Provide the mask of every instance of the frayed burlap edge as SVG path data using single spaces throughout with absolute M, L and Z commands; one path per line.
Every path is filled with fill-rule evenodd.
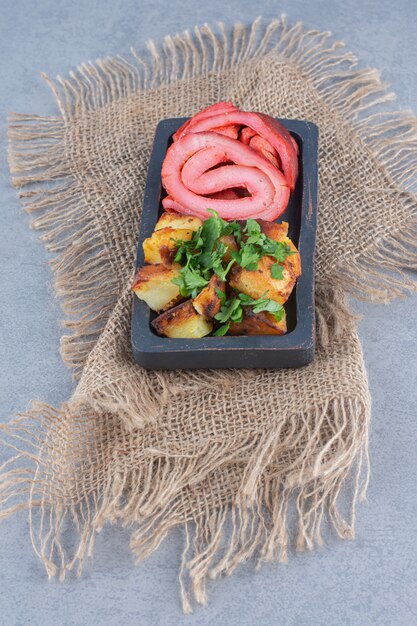
M 183 610 L 191 613 L 189 587 L 198 603 L 207 604 L 206 585 L 208 580 L 232 574 L 238 565 L 256 555 L 258 569 L 266 562 L 287 562 L 289 547 L 293 540 L 289 532 L 290 521 L 298 527 L 294 546 L 299 552 L 323 545 L 321 530 L 323 520 L 327 519 L 338 536 L 344 540 L 355 538 L 356 503 L 365 498 L 370 476 L 368 449 L 370 402 L 342 396 L 297 416 L 279 416 L 265 432 L 250 431 L 238 448 L 234 440 L 204 447 L 198 455 L 177 454 L 173 451 L 151 448 L 142 451 L 148 458 L 147 469 L 115 471 L 109 457 L 108 466 L 97 465 L 99 454 L 82 427 L 78 428 L 79 414 L 74 414 L 70 404 L 65 404 L 58 410 L 43 403 L 36 403 L 29 414 L 19 416 L 11 425 L 2 427 L 5 442 L 17 455 L 1 467 L 0 520 L 27 507 L 27 502 L 9 505 L 9 501 L 21 496 L 29 500 L 30 535 L 35 552 L 45 566 L 49 579 L 57 574 L 62 582 L 71 570 L 81 575 L 85 559 L 92 556 L 96 536 L 106 523 L 119 523 L 132 528 L 130 546 L 138 564 L 154 552 L 174 527 L 185 526 L 185 543 L 179 577 Z M 56 438 L 62 439 L 64 429 L 69 442 L 78 437 L 80 446 L 85 446 L 86 467 L 74 465 L 71 481 L 83 483 L 82 472 L 99 471 L 104 473 L 97 488 L 83 493 L 80 499 L 63 502 L 62 484 L 52 484 L 47 472 L 51 467 L 51 453 L 59 466 L 59 453 L 51 449 Z M 104 443 L 109 432 L 114 443 L 113 454 L 129 447 L 128 436 L 118 419 L 98 414 Z M 305 434 L 309 441 L 296 465 L 289 467 L 284 480 L 279 470 L 279 451 L 292 446 Z M 213 494 L 214 485 L 219 484 L 214 506 L 192 489 L 198 483 Z M 222 496 L 221 485 L 225 478 L 236 487 L 233 504 Z M 70 554 L 63 533 L 69 524 L 77 538 Z M 233 472 L 233 461 L 239 458 L 247 458 L 243 477 Z M 350 487 L 346 512 L 342 514 L 339 500 L 348 480 Z M 332 433 L 324 447 L 321 442 L 320 433 L 324 427 Z M 23 458 L 33 462 L 31 466 L 22 467 Z M 297 426 L 299 419 L 303 425 L 300 431 Z
M 416 182 L 417 146 L 417 121 L 409 111 L 380 112 L 379 107 L 393 98 L 375 70 L 356 69 L 357 59 L 338 42 L 329 44 L 330 33 L 303 30 L 301 23 L 288 27 L 284 18 L 262 27 L 258 18 L 249 29 L 237 24 L 230 38 L 221 24 L 217 35 L 208 25 L 182 36 L 166 37 L 162 53 L 150 42 L 151 62 L 144 61 L 132 50 L 132 62 L 120 57 L 82 65 L 67 79 L 48 80 L 56 96 L 63 118 L 47 118 L 13 114 L 10 123 L 10 166 L 15 187 L 30 186 L 22 193 L 28 211 L 37 215 L 32 226 L 46 231 L 44 243 L 56 256 L 52 263 L 58 293 L 62 299 L 65 313 L 75 317 L 66 323 L 73 334 L 63 338 L 62 352 L 65 362 L 79 374 L 121 291 L 116 278 L 109 285 L 110 263 L 100 251 L 105 240 L 64 155 L 66 122 L 74 116 L 141 90 L 226 68 L 273 53 L 297 64 L 325 100 L 344 115 L 410 201 L 410 216 L 416 200 L 411 192 Z M 238 486 L 235 507 L 227 503 L 194 519 L 193 531 L 186 523 L 186 546 L 183 557 L 182 574 L 187 570 L 197 601 L 205 603 L 205 579 L 230 572 L 257 550 L 261 561 L 278 557 L 285 561 L 288 541 L 287 516 L 290 497 L 295 495 L 299 529 L 297 548 L 302 549 L 321 542 L 320 525 L 326 511 L 339 537 L 354 537 L 356 500 L 365 495 L 369 477 L 369 464 L 362 480 L 362 461 L 366 451 L 371 402 L 357 407 L 349 398 L 341 398 L 331 409 L 334 419 L 332 444 L 336 444 L 342 431 L 352 429 L 351 445 L 333 457 L 333 466 L 325 469 L 316 459 L 315 476 L 302 477 L 308 486 L 296 492 L 292 484 L 278 486 L 262 477 L 279 431 L 268 432 L 248 444 L 251 456 L 243 483 Z M 18 453 L 1 467 L 0 503 L 3 517 L 28 506 L 32 542 L 50 577 L 59 571 L 61 580 L 74 567 L 80 573 L 84 557 L 91 554 L 95 535 L 106 521 L 123 520 L 123 524 L 135 523 L 147 493 L 136 493 L 133 483 L 129 501 L 123 499 L 124 481 L 109 474 L 100 493 L 90 493 L 80 502 L 52 507 L 46 495 L 43 454 L 49 446 L 45 439 L 71 411 L 92 411 L 87 405 L 63 405 L 59 411 L 43 404 L 3 428 L 8 445 Z M 333 294 L 349 291 L 364 299 L 386 301 L 415 286 L 401 270 L 416 268 L 416 213 L 408 224 L 400 224 L 388 240 L 370 242 L 369 248 L 358 254 L 357 263 L 347 269 L 337 269 Z M 158 546 L 171 527 L 184 523 L 185 503 L 179 498 L 172 507 L 172 475 L 159 488 L 159 507 L 152 516 L 152 502 L 146 501 L 146 526 L 135 528 L 131 546 L 138 558 L 144 558 Z M 71 561 L 67 561 L 60 534 L 66 520 L 71 520 L 79 532 L 79 544 Z M 341 490 L 353 469 L 353 483 L 350 520 L 343 520 L 336 503 Z M 228 509 L 233 513 L 229 549 L 214 567 L 210 566 L 221 540 Z M 337 326 L 337 311 L 318 308 L 321 341 L 325 344 L 329 315 Z M 196 459 L 185 459 L 181 477 L 194 476 Z M 182 605 L 187 613 L 191 608 L 181 575 Z M 31 514 L 37 507 L 41 513 L 41 526 L 37 529 Z M 320 420 L 325 419 L 330 407 L 321 407 Z M 106 291 L 99 289 L 101 279 L 106 278 Z M 29 460 L 30 465 L 22 469 L 22 459 Z M 317 406 L 306 419 L 316 416 Z M 16 497 L 24 500 L 8 506 Z M 193 558 L 187 554 L 192 543 Z M 160 507 L 164 496 L 167 508 Z

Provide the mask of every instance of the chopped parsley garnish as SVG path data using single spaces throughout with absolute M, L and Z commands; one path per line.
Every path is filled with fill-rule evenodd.
M 266 312 L 271 313 L 278 322 L 281 321 L 284 315 L 284 306 L 275 301 L 265 297 L 268 292 L 265 292 L 260 298 L 254 299 L 247 295 L 239 292 L 238 296 L 243 306 L 251 306 L 254 313 Z
M 277 262 L 272 265 L 270 269 L 272 278 L 274 279 L 278 279 L 279 280 L 283 278 L 283 272 L 284 266 Z
M 181 296 L 195 298 L 208 283 L 214 273 L 222 282 L 226 282 L 229 271 L 235 263 L 248 271 L 257 271 L 259 262 L 265 256 L 273 257 L 275 261 L 271 267 L 271 275 L 273 279 L 282 279 L 285 259 L 295 253 L 286 242 L 275 241 L 262 233 L 260 224 L 255 219 L 248 219 L 243 227 L 236 221 L 227 222 L 220 218 L 216 212 L 209 210 L 211 215 L 194 234 L 190 241 L 177 241 L 178 248 L 174 260 L 182 266 L 179 276 L 171 281 L 179 286 Z M 284 307 L 278 303 L 263 296 L 256 300 L 242 293 L 233 292 L 228 299 L 222 291 L 215 289 L 221 301 L 221 308 L 215 319 L 222 325 L 212 334 L 219 336 L 226 334 L 232 322 L 242 322 L 245 307 L 250 305 L 255 314 L 263 311 L 273 314 L 276 320 L 280 321 L 284 314 Z M 229 249 L 220 237 L 233 235 L 238 249 L 230 251 L 230 261 L 226 264 L 225 257 Z
M 183 266 L 178 277 L 171 281 L 180 286 L 180 294 L 184 297 L 190 296 L 194 298 L 207 284 L 214 273 L 224 282 L 228 273 L 235 261 L 233 258 L 227 265 L 224 261 L 224 256 L 227 251 L 227 246 L 219 240 L 222 235 L 236 233 L 240 226 L 235 222 L 227 222 L 221 219 L 215 211 L 208 211 L 213 215 L 203 222 L 202 226 L 194 233 L 191 241 L 177 241 L 178 246 L 174 261 Z
M 202 289 L 208 284 L 209 280 L 204 278 L 198 271 L 189 266 L 182 268 L 179 276 L 172 279 L 172 283 L 179 285 L 181 296 L 185 297 L 190 296 L 194 299 Z
M 255 314 L 262 312 L 266 312 L 271 313 L 278 322 L 281 321 L 284 315 L 284 307 L 277 302 L 266 298 L 267 292 L 257 299 L 254 299 L 247 295 L 242 293 L 235 293 L 227 300 L 224 293 L 216 289 L 217 294 L 221 300 L 221 308 L 215 319 L 222 324 L 213 335 L 222 336 L 227 333 L 232 322 L 241 322 L 244 314 L 244 307 L 250 306 Z
M 239 250 L 232 253 L 232 255 L 237 264 L 250 271 L 255 271 L 258 267 L 258 263 L 263 256 L 271 256 L 277 260 L 271 267 L 271 274 L 273 279 L 283 279 L 283 263 L 287 256 L 294 254 L 294 253 L 286 242 L 275 241 L 262 233 L 260 225 L 254 219 L 248 219 L 243 230 L 245 236 L 244 241 L 240 243 Z

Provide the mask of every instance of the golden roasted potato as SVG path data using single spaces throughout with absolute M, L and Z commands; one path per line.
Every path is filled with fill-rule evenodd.
M 224 293 L 225 293 L 225 284 L 214 274 L 211 278 L 209 284 L 205 287 L 202 290 L 193 301 L 193 305 L 197 312 L 206 319 L 213 319 L 216 314 L 220 311 L 221 305 L 221 300 L 216 292 L 216 288 Z
M 301 274 L 301 260 L 300 255 L 297 249 L 292 240 L 287 237 L 285 237 L 281 240 L 284 244 L 285 242 L 295 254 L 290 255 L 285 259 L 284 266 L 290 266 L 292 271 L 297 279 Z
M 176 265 L 170 268 L 160 264 L 143 266 L 137 271 L 132 288 L 138 298 L 145 301 L 151 309 L 158 311 L 165 310 L 174 306 L 180 302 L 182 298 L 180 294 L 179 286 L 172 283 L 172 279 L 178 277 L 182 266 Z
M 271 266 L 275 263 L 275 259 L 269 256 L 265 256 L 259 261 L 257 270 L 250 271 L 239 266 L 235 265 L 231 270 L 229 276 L 229 283 L 231 287 L 255 299 L 265 296 L 267 298 L 283 304 L 289 297 L 296 281 L 296 277 L 290 264 L 284 263 L 283 279 L 273 279 L 271 273 Z
M 282 304 L 288 299 L 301 271 L 300 255 L 295 245 L 288 237 L 288 222 L 278 223 L 257 220 L 263 233 L 271 239 L 287 244 L 293 253 L 281 264 L 283 268 L 283 277 L 277 280 L 272 277 L 271 268 L 277 259 L 266 255 L 259 260 L 257 269 L 252 271 L 242 268 L 237 264 L 232 267 L 227 279 L 228 284 L 224 283 L 215 275 L 195 299 L 180 303 L 183 299 L 178 285 L 173 284 L 172 280 L 180 275 L 181 266 L 174 261 L 179 241 L 190 241 L 194 233 L 204 224 L 198 217 L 176 214 L 164 213 L 158 221 L 152 235 L 143 242 L 145 265 L 136 274 L 132 289 L 140 299 L 144 300 L 150 308 L 161 314 L 151 323 L 158 335 L 174 338 L 200 338 L 212 333 L 215 315 L 220 311 L 222 298 L 218 295 L 217 291 L 224 293 L 230 287 L 255 299 L 266 297 Z M 286 333 L 286 322 L 285 317 L 278 323 L 272 314 L 265 312 L 254 314 L 252 308 L 244 307 L 243 321 L 231 323 L 228 335 L 278 335 Z M 222 235 L 214 245 L 214 250 L 220 241 L 226 248 L 223 258 L 224 263 L 230 263 L 234 251 L 238 252 L 239 248 L 234 235 Z M 242 228 L 247 224 L 241 221 Z
M 156 231 L 166 228 L 183 229 L 197 231 L 200 226 L 202 226 L 202 222 L 200 218 L 194 216 L 177 214 L 175 213 L 163 213 L 156 225 L 154 229 Z
M 245 307 L 243 318 L 241 322 L 232 322 L 228 331 L 228 334 L 233 335 L 244 335 L 248 336 L 259 335 L 281 335 L 286 333 L 287 329 L 285 313 L 281 321 L 278 322 L 272 314 L 267 312 L 262 312 L 255 314 L 250 307 Z
M 264 220 L 257 220 L 261 227 L 261 231 L 269 238 L 279 242 L 286 243 L 295 254 L 293 254 L 286 258 L 284 265 L 290 266 L 296 278 L 301 275 L 301 262 L 300 255 L 295 245 L 288 236 L 288 222 L 283 222 L 279 224 L 272 222 L 268 222 Z
M 187 241 L 191 240 L 194 231 L 190 229 L 163 228 L 154 232 L 151 237 L 144 240 L 143 247 L 145 262 L 151 264 L 159 264 L 172 265 L 177 248 L 176 240 L 182 240 Z
M 237 243 L 234 236 L 232 235 L 224 235 L 220 237 L 218 241 L 224 244 L 227 248 L 227 249 L 224 255 L 223 254 L 223 259 L 226 263 L 230 262 L 231 258 L 231 252 L 234 251 L 238 252 L 238 248 Z
M 283 222 L 279 223 L 267 221 L 262 219 L 256 219 L 255 221 L 259 224 L 262 233 L 263 233 L 268 237 L 276 241 L 282 241 L 282 239 L 288 235 L 288 230 L 289 226 L 288 222 Z M 243 230 L 246 226 L 246 220 L 237 220 Z M 243 233 L 243 239 L 245 239 L 245 235 Z
M 201 338 L 209 334 L 213 328 L 213 324 L 207 320 L 194 309 L 192 301 L 189 300 L 163 313 L 153 320 L 152 325 L 156 332 L 160 335 L 172 338 Z
M 287 222 L 283 222 L 279 224 L 274 222 L 270 222 L 262 219 L 256 219 L 261 228 L 261 230 L 266 236 L 275 241 L 282 241 L 288 234 L 288 228 L 289 226 Z

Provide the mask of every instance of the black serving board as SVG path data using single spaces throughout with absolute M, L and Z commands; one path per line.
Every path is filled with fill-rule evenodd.
M 316 125 L 308 121 L 279 119 L 297 141 L 299 148 L 299 174 L 296 186 L 285 212 L 277 221 L 287 221 L 289 225 L 289 235 L 299 250 L 301 257 L 302 274 L 299 278 L 290 298 L 285 304 L 288 332 L 281 336 L 233 336 L 215 337 L 209 336 L 199 339 L 177 339 L 160 337 L 153 331 L 150 323 L 156 316 L 145 303 L 134 296 L 132 309 L 131 340 L 134 359 L 142 366 L 149 369 L 243 368 L 278 368 L 301 367 L 314 359 L 315 341 L 314 278 L 314 255 L 317 213 L 318 161 L 318 129 Z M 161 201 L 165 194 L 161 184 L 161 167 L 173 133 L 185 122 L 186 117 L 162 120 L 157 126 L 149 166 L 143 205 L 141 224 L 138 240 L 136 268 L 142 266 L 144 261 L 142 246 L 143 240 L 151 235 L 158 219 L 163 211 Z

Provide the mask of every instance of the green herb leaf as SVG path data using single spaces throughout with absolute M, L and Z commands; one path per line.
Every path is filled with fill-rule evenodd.
M 188 288 L 191 289 L 202 287 L 203 287 L 209 282 L 200 275 L 194 271 L 190 270 L 189 271 L 185 273 L 184 278 Z
M 228 273 L 233 265 L 234 265 L 235 261 L 233 258 L 224 269 L 223 264 L 219 263 L 213 266 L 214 273 L 219 277 L 222 282 L 226 282 L 226 278 Z
M 232 299 L 227 300 L 218 313 L 215 315 L 215 319 L 220 322 L 223 323 L 227 322 L 231 318 L 233 314 L 241 305 L 239 299 L 235 297 L 230 298 Z
M 271 313 L 275 317 L 276 321 L 280 321 L 283 317 L 284 313 L 284 307 L 277 302 L 271 300 L 265 301 L 267 302 L 257 304 L 257 305 L 253 306 L 253 312 L 255 313 L 266 312 Z
M 227 251 L 227 246 L 222 242 L 218 241 L 214 249 L 211 254 L 212 264 L 213 265 L 217 263 L 221 263 L 225 254 Z
M 244 231 L 249 234 L 259 233 L 261 232 L 261 228 L 259 224 L 256 220 L 249 218 L 246 223 Z
M 214 337 L 215 336 L 224 336 L 228 331 L 230 327 L 230 323 L 226 323 L 221 326 L 214 332 L 212 333 Z
M 224 305 L 226 301 L 226 293 L 216 287 L 215 286 L 215 291 L 220 300 L 221 305 Z
M 254 263 L 256 265 L 255 269 L 257 269 L 257 264 L 261 257 L 261 255 L 252 244 L 244 244 L 238 252 L 234 251 L 231 253 L 234 260 L 243 268 L 249 269 L 248 266 L 254 267 Z
M 241 322 L 243 318 L 243 308 L 240 306 L 239 306 L 231 313 L 230 318 L 232 321 L 237 322 Z
M 243 305 L 251 305 L 255 300 L 249 296 L 243 293 L 239 293 L 238 296 Z
M 191 295 L 194 299 L 199 292 L 203 288 L 207 285 L 209 281 L 191 267 L 187 266 L 182 268 L 180 272 L 180 276 L 173 278 L 171 282 L 180 286 L 180 294 L 184 297 Z
M 199 268 L 201 274 L 205 280 L 209 281 L 212 275 L 212 271 L 211 268 Z
M 276 320 L 279 321 L 283 318 L 284 312 L 284 307 L 277 302 L 269 299 L 264 296 L 268 293 L 266 291 L 261 297 L 256 300 L 245 294 L 241 293 L 238 294 L 239 299 L 241 302 L 242 306 L 251 306 L 255 314 L 259 313 L 264 311 L 273 314 Z
M 262 246 L 263 241 L 262 236 L 262 234 L 254 233 L 256 234 L 253 234 L 248 237 L 247 238 L 245 243 L 248 244 L 256 244 Z
M 283 274 L 284 266 L 276 261 L 271 267 L 271 275 L 273 279 L 277 279 L 280 280 L 283 278 Z
M 201 237 L 203 241 L 202 251 L 211 253 L 212 252 L 216 242 L 221 235 L 224 227 L 225 222 L 221 219 L 215 211 L 208 209 L 208 212 L 212 214 L 212 216 L 204 221 L 201 230 Z
M 283 308 L 279 303 L 272 300 L 266 300 L 262 301 L 259 301 L 253 304 L 252 306 L 254 313 L 258 313 L 263 311 L 275 314 L 279 313 Z
M 240 225 L 237 221 L 232 221 L 230 222 L 224 222 L 223 233 L 221 234 L 226 235 L 233 235 L 239 245 L 242 239 L 242 229 Z
M 279 262 L 284 262 L 287 256 L 289 256 L 292 251 L 291 250 L 289 246 L 284 242 L 273 242 L 277 245 L 275 245 L 275 250 L 270 254 Z
M 261 242 L 261 246 L 263 254 L 264 255 L 274 256 L 277 250 L 278 248 L 279 250 L 280 243 L 273 240 L 265 236 Z
M 206 252 L 202 252 L 199 256 L 198 261 L 201 266 L 207 269 L 208 269 L 212 268 L 213 264 L 213 254 L 207 251 Z
M 192 255 L 196 249 L 196 243 L 193 239 L 189 241 L 177 240 L 171 238 L 178 246 L 174 260 L 178 263 L 185 263 L 186 259 L 188 255 Z

